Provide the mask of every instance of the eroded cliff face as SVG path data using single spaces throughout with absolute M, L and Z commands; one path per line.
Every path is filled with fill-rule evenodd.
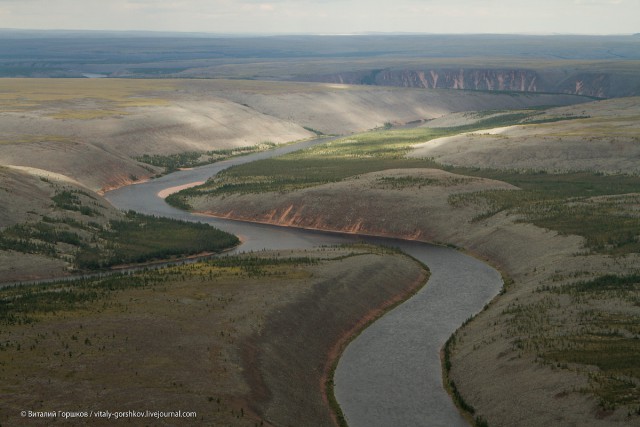
M 537 92 L 538 73 L 528 70 L 499 70 L 477 69 L 460 69 L 449 69 L 418 71 L 400 71 L 386 70 L 378 73 L 376 80 L 378 84 L 398 86 L 415 87 L 483 90 L 518 91 Z
M 605 73 L 544 72 L 528 69 L 451 68 L 434 68 L 432 69 L 391 69 L 358 71 L 305 77 L 300 80 L 330 83 L 372 85 L 403 87 L 491 91 L 533 92 L 558 93 L 580 95 L 602 98 L 640 95 L 640 77 L 619 76 Z

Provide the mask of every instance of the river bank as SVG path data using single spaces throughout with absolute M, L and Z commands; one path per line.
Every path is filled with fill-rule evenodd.
M 508 184 L 440 171 L 416 170 L 391 170 L 362 175 L 339 182 L 283 194 L 276 198 L 267 193 L 209 198 L 206 202 L 190 200 L 195 209 L 223 217 L 305 228 L 364 234 L 380 235 L 451 244 L 495 266 L 513 281 L 501 296 L 458 332 L 451 348 L 450 375 L 463 399 L 474 409 L 474 416 L 480 416 L 493 426 L 560 424 L 626 425 L 635 412 L 634 407 L 607 406 L 604 399 L 613 399 L 617 394 L 601 394 L 615 385 L 608 382 L 606 374 L 592 368 L 589 363 L 559 362 L 535 349 L 544 346 L 557 358 L 572 357 L 563 348 L 571 340 L 587 339 L 574 336 L 590 312 L 598 312 L 601 319 L 621 318 L 633 323 L 633 288 L 617 288 L 594 294 L 594 299 L 580 300 L 571 289 L 582 281 L 595 280 L 603 274 L 624 276 L 637 272 L 640 256 L 634 253 L 619 256 L 585 251 L 585 241 L 581 236 L 562 234 L 521 221 L 518 216 L 502 211 L 483 218 L 486 206 L 479 202 L 450 204 L 450 200 L 465 200 L 465 194 L 498 189 L 514 189 Z M 604 321 L 588 327 L 589 334 L 614 333 L 616 329 Z M 393 182 L 407 182 L 406 187 L 390 188 L 380 185 L 386 180 Z M 595 357 L 603 350 L 593 349 L 583 353 Z M 591 203 L 606 203 L 608 198 L 595 198 Z M 474 312 L 469 311 L 456 327 Z M 412 182 L 430 182 L 419 187 Z M 507 390 L 512 399 L 503 399 Z
M 322 386 L 331 354 L 339 341 L 351 333 L 372 310 L 383 310 L 388 302 L 425 284 L 427 272 L 419 263 L 399 253 L 364 245 L 333 248 L 269 251 L 239 256 L 231 263 L 224 258 L 100 279 L 88 279 L 79 284 L 68 283 L 56 288 L 39 287 L 28 290 L 29 298 L 73 291 L 77 285 L 75 300 L 35 305 L 25 313 L 13 312 L 17 322 L 2 327 L 0 412 L 2 424 L 21 425 L 20 410 L 40 411 L 51 410 L 168 411 L 179 410 L 197 413 L 189 425 L 251 426 L 262 423 L 276 426 L 303 423 L 307 425 L 333 425 L 331 411 L 323 399 Z M 31 425 L 49 425 L 53 419 L 28 420 Z M 114 420 L 93 420 L 91 424 L 106 425 Z M 8 290 L 14 299 L 21 298 L 18 289 Z M 96 300 L 91 290 L 105 289 Z

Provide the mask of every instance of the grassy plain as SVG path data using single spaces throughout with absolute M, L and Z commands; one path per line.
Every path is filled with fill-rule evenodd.
M 161 97 L 163 93 L 175 90 L 176 85 L 168 80 L 134 80 L 74 79 L 10 79 L 2 79 L 2 92 L 0 92 L 0 100 L 3 104 L 3 111 L 10 111 L 14 109 L 18 111 L 32 110 L 36 107 L 46 107 L 52 104 L 67 103 L 82 101 L 92 101 L 100 104 L 121 107 L 138 107 L 158 105 L 166 105 L 167 100 Z M 84 110 L 89 114 L 91 110 Z M 104 110 L 95 109 L 99 112 Z M 82 104 L 78 106 L 87 106 Z
M 362 320 L 380 313 L 393 298 L 408 296 L 426 282 L 427 272 L 416 262 L 397 253 L 364 246 L 285 252 L 263 252 L 120 276 L 0 290 L 0 412 L 2 425 L 19 424 L 21 410 L 196 411 L 197 418 L 159 420 L 173 424 L 246 426 L 263 425 L 333 425 L 332 413 L 323 394 L 328 371 L 340 349 L 335 346 L 363 326 Z M 93 419 L 91 424 L 106 425 L 114 422 Z M 155 424 L 158 420 L 148 419 L 147 423 Z M 42 425 L 55 421 L 44 419 Z

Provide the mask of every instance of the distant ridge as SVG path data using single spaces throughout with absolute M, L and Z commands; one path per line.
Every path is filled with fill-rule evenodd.
M 46 30 L 22 29 L 0 28 L 0 37 L 12 39 L 64 38 L 71 38 L 80 36 L 90 38 L 174 38 L 240 38 L 261 36 L 258 34 L 232 34 L 216 33 L 194 32 L 177 32 L 155 31 L 129 30 L 131 31 L 101 30 L 76 30 L 56 29 Z
M 272 80 L 451 89 L 578 94 L 600 98 L 639 95 L 640 79 L 635 61 L 640 60 L 639 36 L 517 35 L 483 34 L 474 35 L 454 34 L 413 35 L 409 34 L 331 35 L 269 35 L 159 32 L 151 31 L 108 31 L 0 29 L 0 77 L 34 77 L 77 78 L 95 75 L 123 78 L 218 78 Z

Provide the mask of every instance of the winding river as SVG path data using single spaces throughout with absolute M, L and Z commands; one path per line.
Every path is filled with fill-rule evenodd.
M 348 345 L 339 362 L 334 376 L 336 397 L 351 427 L 394 426 L 435 426 L 452 427 L 469 425 L 461 416 L 443 387 L 439 352 L 446 340 L 468 317 L 481 310 L 486 303 L 498 293 L 502 283 L 499 273 L 484 263 L 451 249 L 418 242 L 305 230 L 220 219 L 190 214 L 167 205 L 157 194 L 166 189 L 204 181 L 227 167 L 283 154 L 328 141 L 324 138 L 281 147 L 277 149 L 235 158 L 194 169 L 176 172 L 148 182 L 127 186 L 107 193 L 105 197 L 117 208 L 185 220 L 205 222 L 241 237 L 244 243 L 234 251 L 255 251 L 265 249 L 292 249 L 350 242 L 356 239 L 398 247 L 427 265 L 431 271 L 429 282 L 415 296 L 388 313 L 369 327 Z

